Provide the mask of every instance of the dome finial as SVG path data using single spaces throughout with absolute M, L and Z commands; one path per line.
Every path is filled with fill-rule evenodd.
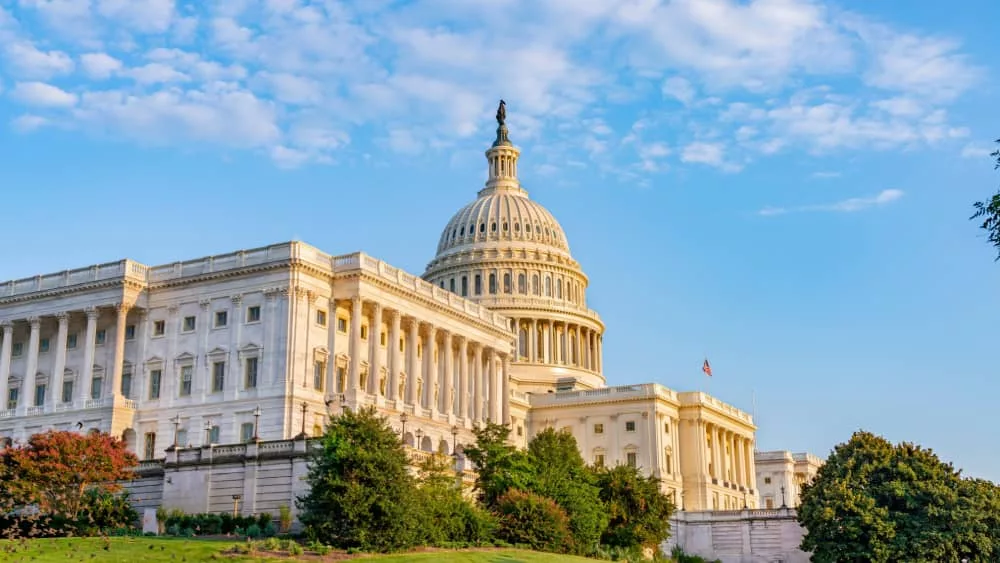
M 496 119 L 499 125 L 504 125 L 506 116 L 506 107 L 505 100 L 501 99 L 498 107 L 496 115 Z
M 508 130 L 505 123 L 506 115 L 506 106 L 505 101 L 501 98 L 496 115 L 496 119 L 498 123 L 497 136 L 492 146 L 513 146 L 508 137 Z

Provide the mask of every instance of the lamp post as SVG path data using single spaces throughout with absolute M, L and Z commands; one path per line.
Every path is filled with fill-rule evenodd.
M 253 438 L 254 442 L 259 442 L 259 419 L 262 413 L 259 405 L 258 404 L 253 412 L 254 419 L 254 433 Z
M 457 435 L 460 429 L 456 424 L 451 427 L 451 433 L 453 437 L 453 456 L 457 459 L 458 454 L 457 449 Z
M 305 400 L 301 404 L 301 412 L 302 416 L 301 423 L 301 430 L 299 436 L 296 437 L 299 439 L 304 439 L 307 437 L 305 428 L 306 422 L 306 413 L 308 408 L 308 404 Z
M 786 503 L 785 492 L 785 488 L 783 484 L 780 488 L 781 493 L 782 497 L 782 508 L 786 508 L 787 507 Z
M 422 430 L 418 428 L 415 433 L 416 438 L 416 442 L 415 447 L 418 449 L 422 449 L 422 447 L 421 440 L 423 435 L 423 431 Z
M 234 518 L 238 516 L 238 512 L 239 502 L 241 500 L 242 496 L 241 494 L 233 494 L 232 498 L 234 502 L 233 514 Z
M 171 421 L 174 425 L 174 437 L 172 447 L 175 451 L 178 447 L 178 438 L 179 426 L 181 422 L 181 418 L 178 412 L 175 417 Z
M 401 441 L 405 444 L 406 424 L 408 420 L 408 416 L 406 412 L 400 413 L 399 419 L 401 423 L 402 427 L 401 432 Z

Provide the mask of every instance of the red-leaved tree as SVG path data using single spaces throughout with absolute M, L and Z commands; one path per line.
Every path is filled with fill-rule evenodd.
M 87 495 L 95 492 L 114 493 L 122 488 L 118 482 L 133 478 L 132 468 L 138 464 L 138 458 L 127 450 L 124 442 L 107 434 L 95 432 L 84 434 L 53 430 L 33 435 L 26 444 L 8 447 L 0 451 L 0 492 L 6 503 L 18 508 L 31 507 L 41 513 L 75 521 L 84 507 Z

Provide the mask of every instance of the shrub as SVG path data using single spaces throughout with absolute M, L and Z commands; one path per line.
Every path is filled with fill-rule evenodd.
M 279 531 L 282 533 L 288 533 L 292 524 L 292 518 L 290 508 L 286 505 L 279 505 Z
M 498 499 L 497 510 L 499 521 L 499 536 L 507 542 L 514 544 L 523 544 L 535 550 L 563 553 L 573 551 L 573 543 L 567 513 L 553 501 L 535 494 L 516 490 L 510 490 Z
M 258 525 L 261 529 L 265 529 L 270 524 L 273 522 L 273 515 L 269 512 L 264 512 L 258 515 Z
M 297 543 L 291 541 L 288 547 L 288 551 L 289 555 L 296 556 L 303 555 L 304 551 L 302 547 Z
M 253 538 L 260 538 L 262 534 L 260 527 L 256 524 L 252 524 L 247 527 L 246 532 L 246 536 Z

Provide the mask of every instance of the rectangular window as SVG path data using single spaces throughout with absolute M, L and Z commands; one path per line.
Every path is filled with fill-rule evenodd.
M 453 293 L 455 292 L 456 285 L 455 284 L 455 280 L 456 279 L 452 278 L 449 281 L 449 291 Z
M 214 362 L 212 365 L 212 392 L 221 392 L 224 388 L 225 367 L 226 365 L 224 361 L 222 362 Z
M 380 346 L 384 347 L 385 345 L 386 347 L 387 337 L 386 333 L 383 330 L 380 334 Z
M 190 396 L 192 388 L 193 366 L 183 366 L 181 369 L 180 388 L 179 392 L 181 396 Z
M 162 369 L 153 369 L 150 372 L 149 400 L 159 400 L 162 375 Z
M 670 432 L 670 423 L 669 421 L 664 423 L 664 432 L 665 434 L 669 434 Z
M 44 405 L 46 392 L 46 384 L 36 384 L 35 389 L 34 406 L 39 407 Z
M 91 398 L 95 400 L 102 398 L 102 393 L 103 377 L 92 377 L 91 394 Z
M 8 390 L 7 409 L 12 410 L 16 409 L 19 397 L 19 388 L 11 388 Z
M 48 352 L 50 347 L 50 342 L 48 338 L 44 338 L 39 340 L 39 352 L 42 353 Z
M 144 434 L 143 456 L 145 460 L 154 460 L 156 443 L 156 432 L 148 432 Z
M 261 319 L 261 311 L 260 306 L 252 306 L 247 308 L 247 323 L 259 322 Z
M 241 442 L 245 443 L 253 441 L 254 435 L 254 423 L 250 422 L 242 423 L 240 429 L 240 438 Z
M 121 388 L 120 392 L 124 398 L 131 398 L 132 376 L 132 371 L 131 367 L 123 368 L 121 384 Z
M 125 330 L 125 340 L 134 340 L 135 338 L 136 327 L 133 323 L 132 325 L 126 325 Z
M 97 345 L 103 345 L 106 340 L 106 329 L 101 329 L 96 332 L 96 336 L 95 340 Z
M 476 274 L 474 280 L 474 295 L 482 295 L 482 279 L 480 274 Z
M 215 317 L 214 326 L 217 328 L 226 327 L 228 323 L 228 311 L 218 311 L 215 313 Z
M 62 390 L 61 403 L 68 403 L 72 402 L 73 390 L 73 381 L 63 381 Z
M 244 385 L 245 389 L 252 389 L 257 387 L 258 377 L 258 357 L 251 357 L 245 359 L 245 378 Z
M 316 310 L 316 324 L 326 327 L 327 323 L 327 315 L 326 311 L 322 310 Z
M 206 438 L 207 444 L 218 444 L 220 440 L 220 426 L 214 425 L 207 430 L 207 434 Z
M 12 356 L 15 357 L 20 356 L 23 352 L 23 343 L 19 342 L 15 342 L 12 346 Z
M 326 362 L 322 361 L 316 361 L 314 365 L 314 388 L 319 391 L 324 391 L 324 385 L 326 369 Z
M 468 280 L 467 276 L 462 276 L 461 281 L 461 296 L 463 297 L 467 297 L 468 293 Z
M 765 507 L 768 509 L 773 509 L 774 507 L 774 499 L 771 497 L 766 497 L 765 500 Z
M 341 366 L 336 367 L 337 379 L 337 392 L 344 392 L 346 388 L 346 369 Z
M 362 325 L 361 330 L 361 336 L 362 340 L 367 340 L 368 336 L 368 326 L 366 325 Z
M 626 457 L 627 461 L 627 465 L 633 468 L 637 466 L 637 456 L 636 452 L 627 452 Z
M 177 437 L 176 439 L 178 447 L 182 448 L 187 446 L 188 442 L 187 429 L 179 429 L 177 432 Z
M 182 332 L 190 332 L 195 330 L 196 326 L 196 316 L 187 316 L 183 318 L 182 327 Z
M 347 329 L 347 320 L 344 318 L 338 316 L 337 323 L 337 331 L 341 333 L 345 333 L 346 335 Z
M 665 457 L 665 468 L 664 468 L 666 473 L 671 474 L 673 473 L 672 468 L 672 459 L 670 454 L 666 454 Z
M 163 336 L 165 333 L 165 320 L 156 320 L 153 324 L 153 336 Z
M 634 432 L 636 428 L 635 422 L 633 421 L 626 421 L 626 425 L 625 423 L 627 433 L 628 432 Z
M 598 424 L 594 424 L 594 433 L 597 434 L 603 434 L 604 430 L 604 428 L 603 424 L 599 423 Z
M 597 467 L 603 467 L 605 462 L 605 456 L 602 454 L 597 454 L 596 456 L 595 454 L 594 465 Z
M 67 336 L 67 343 L 66 345 L 67 349 L 75 349 L 77 346 L 77 334 L 71 334 Z

